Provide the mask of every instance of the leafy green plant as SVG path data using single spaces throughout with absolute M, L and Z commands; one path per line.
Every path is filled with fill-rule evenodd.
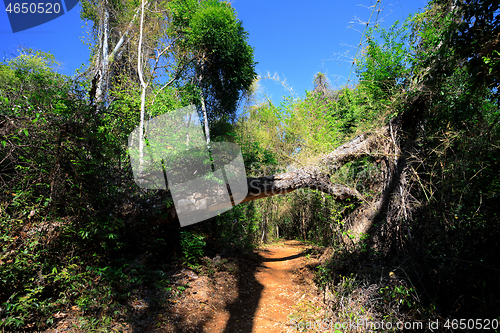
M 387 306 L 392 311 L 399 312 L 401 307 L 406 307 L 405 311 L 408 311 L 415 307 L 419 307 L 418 301 L 418 297 L 416 294 L 416 290 L 412 287 L 408 287 L 401 282 L 397 281 L 395 285 L 391 286 L 387 285 L 383 287 L 378 291 L 382 298 L 379 301 Z
M 204 249 L 206 242 L 204 241 L 205 237 L 188 231 L 181 231 L 181 238 L 180 243 L 182 250 L 184 261 L 184 263 L 190 266 L 196 266 L 204 255 Z
M 319 265 L 317 266 L 316 275 L 316 280 L 319 285 L 323 287 L 327 286 L 326 285 L 331 279 L 332 268 L 327 264 L 325 265 Z

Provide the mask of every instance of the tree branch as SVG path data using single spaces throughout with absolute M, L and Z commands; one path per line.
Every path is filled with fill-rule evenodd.
M 355 189 L 339 184 L 334 184 L 330 181 L 328 176 L 320 172 L 318 168 L 309 166 L 286 173 L 277 175 L 255 178 L 247 178 L 249 192 L 242 202 L 247 202 L 276 195 L 285 194 L 301 188 L 307 188 L 325 193 L 330 195 L 336 200 L 343 201 L 352 198 L 356 198 L 362 201 L 362 195 Z
M 127 29 L 115 46 L 113 50 L 110 54 L 107 60 L 110 61 L 118 51 L 121 47 L 125 41 L 125 39 L 128 35 L 132 28 L 133 24 L 139 13 L 141 11 L 142 5 L 138 8 L 137 8 L 135 13 L 132 19 L 129 23 L 127 27 Z M 144 6 L 149 5 L 149 1 L 145 1 Z
M 151 105 L 153 105 L 156 98 L 159 93 L 164 89 L 169 86 L 178 79 L 184 70 L 189 64 L 191 61 L 182 65 L 181 67 L 174 76 L 174 77 L 165 84 L 158 90 L 156 91 L 155 95 L 152 100 Z
M 361 134 L 349 142 L 335 149 L 334 151 L 323 157 L 319 161 L 320 165 L 327 167 L 327 168 L 330 173 L 334 173 L 340 169 L 344 165 L 349 162 L 368 155 L 373 155 L 377 144 L 380 139 L 380 135 L 387 134 L 390 127 L 383 127 L 378 133 L 370 134 Z

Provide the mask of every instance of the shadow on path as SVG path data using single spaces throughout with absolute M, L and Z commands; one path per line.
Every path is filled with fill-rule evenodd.
M 264 263 L 290 261 L 305 256 L 305 250 L 300 253 L 286 256 L 283 256 L 283 251 L 281 247 L 274 250 L 270 250 L 264 249 L 256 251 L 257 257 L 255 264 L 250 267 L 243 262 L 240 262 L 238 288 L 238 296 L 236 300 L 225 307 L 229 314 L 229 318 L 223 332 L 228 333 L 240 332 L 244 333 L 261 332 L 261 330 L 256 331 L 257 312 L 265 305 L 261 303 L 263 299 L 263 292 L 268 286 L 261 284 L 257 279 L 258 272 L 266 272 L 266 274 L 275 274 L 276 268 L 268 266 Z M 282 318 L 274 318 L 268 314 L 265 320 L 270 321 L 274 321 L 278 325 L 286 326 L 287 320 L 285 323 Z M 285 270 L 278 270 L 275 275 L 290 274 Z M 298 247 L 292 251 L 299 251 L 302 250 Z M 293 246 L 288 246 L 288 253 L 291 249 Z

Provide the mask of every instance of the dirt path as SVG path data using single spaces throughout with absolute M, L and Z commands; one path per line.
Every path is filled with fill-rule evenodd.
M 309 271 L 301 270 L 308 260 L 304 251 L 308 247 L 299 242 L 289 241 L 281 245 L 268 246 L 257 250 L 261 263 L 254 271 L 253 275 L 244 279 L 240 278 L 239 288 L 239 297 L 232 303 L 221 309 L 217 310 L 213 315 L 213 319 L 208 322 L 204 328 L 204 332 L 210 333 L 231 332 L 260 333 L 273 333 L 290 332 L 293 327 L 290 320 L 290 316 L 300 305 L 300 301 L 306 299 L 310 301 L 315 297 L 316 288 L 312 284 L 312 275 Z
M 111 331 L 120 331 L 126 333 L 160 332 L 178 333 L 268 333 L 297 332 L 291 320 L 302 321 L 315 320 L 321 313 L 321 300 L 313 281 L 314 275 L 307 266 L 317 264 L 321 250 L 309 255 L 306 250 L 312 248 L 297 241 L 288 241 L 278 244 L 265 246 L 255 251 L 255 255 L 224 259 L 207 259 L 212 263 L 204 265 L 202 274 L 198 275 L 187 269 L 181 269 L 169 277 L 169 285 L 162 287 L 138 288 L 128 301 L 126 320 L 115 320 L 111 324 L 107 324 Z M 57 323 L 54 328 L 45 332 L 49 333 L 74 332 L 87 332 L 93 327 L 91 322 L 80 320 L 78 308 L 65 319 Z

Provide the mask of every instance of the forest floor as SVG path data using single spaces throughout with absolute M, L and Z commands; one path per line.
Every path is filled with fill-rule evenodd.
M 297 332 L 297 322 L 319 322 L 324 316 L 321 293 L 314 283 L 314 269 L 319 263 L 324 249 L 304 244 L 298 241 L 282 241 L 255 249 L 250 255 L 238 256 L 217 256 L 213 259 L 205 258 L 204 263 L 194 271 L 189 269 L 180 269 L 172 272 L 168 285 L 163 288 L 144 287 L 137 290 L 127 303 L 123 317 L 108 323 L 104 331 L 125 332 L 125 333 L 150 332 L 265 333 Z M 90 331 L 89 320 L 82 320 L 75 312 L 46 333 Z M 93 327 L 92 331 L 100 332 L 102 328 Z

